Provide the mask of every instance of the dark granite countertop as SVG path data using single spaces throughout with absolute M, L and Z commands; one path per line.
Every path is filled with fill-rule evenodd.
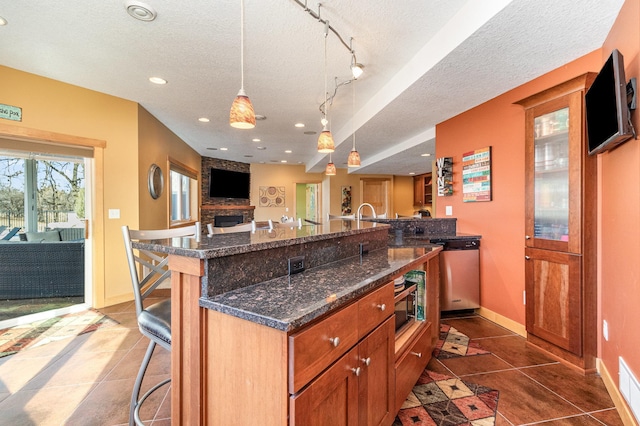
M 265 230 L 258 230 L 254 232 L 244 232 L 225 234 L 217 234 L 210 237 L 204 235 L 198 243 L 194 238 L 179 238 L 160 240 L 136 241 L 132 244 L 136 248 L 141 248 L 158 252 L 203 259 L 208 259 L 277 248 L 298 244 L 308 243 L 376 231 L 382 228 L 388 228 L 388 225 L 363 221 L 348 221 L 334 220 L 322 225 L 304 225 L 300 227 L 286 228 L 277 228 L 271 231 Z
M 326 313 L 336 309 L 377 287 L 390 281 L 393 277 L 403 273 L 423 263 L 431 256 L 435 256 L 442 248 L 422 242 L 421 246 L 381 249 L 370 252 L 362 257 L 358 256 L 345 259 L 307 270 L 302 273 L 278 278 L 214 296 L 200 298 L 200 306 L 244 319 L 287 332 L 295 330 Z

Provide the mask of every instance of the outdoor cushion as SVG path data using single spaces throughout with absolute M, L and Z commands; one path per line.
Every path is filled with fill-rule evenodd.
M 26 232 L 27 241 L 41 242 L 48 241 L 61 241 L 60 235 L 60 231 L 46 231 L 42 232 Z

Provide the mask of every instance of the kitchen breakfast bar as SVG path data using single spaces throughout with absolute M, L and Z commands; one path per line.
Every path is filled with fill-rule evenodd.
M 406 239 L 406 244 L 391 243 L 389 224 L 336 220 L 323 225 L 307 225 L 201 237 L 199 241 L 187 238 L 135 242 L 133 246 L 168 253 L 171 272 L 172 323 L 171 388 L 172 425 L 236 425 L 390 424 L 427 363 L 438 338 L 439 326 L 438 287 L 438 256 L 441 246 L 429 244 L 427 239 Z M 412 319 L 398 328 L 393 307 L 397 302 L 397 285 L 408 271 L 421 270 L 427 284 L 423 287 L 424 317 Z M 290 263 L 305 269 L 301 272 L 289 275 Z

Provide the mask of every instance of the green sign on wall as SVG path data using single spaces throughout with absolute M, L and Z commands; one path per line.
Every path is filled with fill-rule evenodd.
M 0 104 L 0 118 L 16 121 L 22 121 L 22 109 L 18 107 L 8 105 Z

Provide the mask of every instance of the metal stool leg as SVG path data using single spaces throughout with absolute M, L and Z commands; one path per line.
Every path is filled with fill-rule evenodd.
M 139 410 L 139 405 L 143 402 L 139 398 L 140 389 L 147 368 L 156 345 L 154 341 L 150 340 L 146 353 L 139 370 L 133 389 L 131 401 L 129 421 L 129 425 L 132 426 L 136 424 L 134 416 L 134 413 Z

